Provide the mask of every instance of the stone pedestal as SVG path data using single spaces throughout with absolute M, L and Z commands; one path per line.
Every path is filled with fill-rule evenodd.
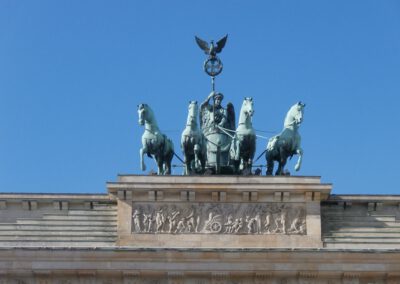
M 219 176 L 199 177 L 177 176 L 139 176 L 123 175 L 114 183 L 108 183 L 108 192 L 118 200 L 118 238 L 117 245 L 134 247 L 185 248 L 322 248 L 321 234 L 320 202 L 330 196 L 331 184 L 321 184 L 319 177 L 263 177 Z

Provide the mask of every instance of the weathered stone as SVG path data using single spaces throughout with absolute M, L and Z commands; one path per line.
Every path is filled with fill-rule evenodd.
M 8 205 L 0 211 L 0 283 L 207 283 L 258 283 L 367 284 L 400 284 L 400 228 L 398 220 L 400 196 L 330 195 L 331 184 L 321 184 L 318 177 L 264 177 L 212 176 L 207 178 L 192 176 L 127 176 L 120 176 L 118 182 L 108 184 L 109 195 L 64 195 L 0 194 L 0 199 Z M 241 218 L 242 226 L 236 231 L 235 220 Z

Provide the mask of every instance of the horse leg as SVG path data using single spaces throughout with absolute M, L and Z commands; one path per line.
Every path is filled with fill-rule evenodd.
M 148 152 L 146 151 L 148 150 L 144 147 L 140 149 L 140 158 L 141 170 L 144 171 L 146 170 L 146 166 L 144 162 L 144 153 Z
M 252 160 L 253 159 L 249 158 L 247 164 L 247 168 L 249 173 L 252 174 L 252 167 L 253 163 L 252 165 Z
M 252 171 L 253 161 L 255 153 L 256 143 L 255 136 L 253 137 L 251 137 L 251 142 L 249 148 L 248 165 L 248 167 L 251 174 Z
M 166 175 L 170 175 L 172 170 L 171 164 L 174 156 L 174 150 L 172 142 L 169 142 L 168 145 L 168 150 L 166 151 L 166 155 L 164 155 L 164 159 L 163 163 L 164 163 L 165 170 L 164 174 Z
M 252 174 L 252 173 L 251 169 L 252 171 L 251 164 L 249 162 L 249 157 L 244 157 L 243 160 L 243 164 L 242 175 L 243 175 L 247 176 Z
M 195 144 L 194 147 L 194 169 L 198 171 L 199 170 L 201 169 L 202 165 L 200 159 L 200 146 L 199 144 Z
M 254 136 L 254 138 L 252 139 L 251 154 L 251 158 L 253 162 L 254 158 L 254 157 L 256 153 L 256 136 Z
M 189 170 L 190 164 L 189 165 L 190 161 L 189 144 L 190 142 L 189 137 L 185 135 L 184 137 L 183 135 L 181 142 L 181 146 L 184 157 L 184 175 L 189 175 L 190 173 L 190 168 Z
M 250 158 L 249 153 L 247 149 L 245 149 L 241 154 L 241 160 L 240 169 L 243 175 L 247 175 L 251 174 L 251 167 L 249 163 Z M 246 147 L 247 147 L 247 145 L 243 145 Z
M 252 169 L 252 160 L 251 149 L 249 149 L 249 151 L 245 156 L 245 167 L 250 173 Z
M 284 168 L 286 164 L 287 160 L 287 156 L 284 148 L 282 147 L 280 147 L 279 152 L 280 157 L 278 165 L 278 168 L 275 175 L 284 175 Z
M 170 175 L 171 173 L 171 161 L 169 160 L 165 161 L 164 162 L 164 167 L 165 167 L 164 171 L 164 175 Z
M 187 157 L 185 160 L 184 175 L 190 175 L 190 161 Z
M 204 144 L 201 148 L 200 157 L 201 168 L 201 172 L 203 173 L 205 172 L 206 164 L 206 158 L 207 160 L 206 152 Z
M 185 160 L 184 171 L 184 175 L 190 175 L 191 169 L 190 171 L 191 165 L 190 166 L 191 162 L 190 159 L 187 153 L 185 156 L 184 162 Z
M 164 174 L 164 170 L 163 165 L 164 167 L 163 158 L 158 154 L 154 156 L 154 158 L 156 162 L 158 170 L 157 173 L 158 175 L 162 175 Z
M 275 173 L 276 176 L 278 176 L 282 174 L 282 166 L 281 161 L 278 161 L 278 167 Z
M 295 166 L 295 171 L 299 171 L 301 167 L 303 152 L 304 151 L 300 148 L 298 148 L 296 149 L 296 153 L 298 156 L 298 160 Z
M 245 157 L 241 156 L 239 162 L 239 167 L 238 165 L 239 171 L 242 171 L 246 169 L 247 167 L 247 163 Z
M 161 163 L 162 175 L 170 175 L 171 173 L 171 164 L 168 159 L 168 156 L 165 155 L 161 157 Z
M 235 143 L 234 146 L 234 160 L 235 170 L 237 174 L 238 174 L 244 170 L 245 168 L 245 163 L 243 155 L 243 151 L 244 147 L 243 142 L 243 136 L 237 135 L 236 139 L 235 137 L 233 143 Z
M 272 156 L 272 152 L 270 152 L 267 150 L 265 155 L 266 155 L 267 166 L 266 175 L 272 175 L 274 166 L 274 161 Z
M 183 149 L 184 159 L 184 175 L 189 175 L 189 156 L 186 146 L 186 144 Z

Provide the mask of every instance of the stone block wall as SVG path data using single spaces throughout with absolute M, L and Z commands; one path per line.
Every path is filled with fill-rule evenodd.
M 321 209 L 322 233 L 322 239 L 326 248 L 351 249 L 357 248 L 362 249 L 400 249 L 400 225 L 399 221 L 400 209 L 399 211 L 400 200 L 400 196 L 375 196 L 331 195 L 328 200 L 322 202 Z
M 0 194 L 0 204 L 2 204 L 0 211 L 0 247 L 87 247 L 114 246 L 117 238 L 117 212 L 116 201 L 111 200 L 107 195 L 43 195 L 16 194 L 12 195 Z

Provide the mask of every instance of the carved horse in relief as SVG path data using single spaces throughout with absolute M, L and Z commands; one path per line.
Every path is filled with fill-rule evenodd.
M 188 115 L 185 129 L 183 131 L 181 137 L 181 147 L 183 152 L 185 165 L 184 172 L 185 175 L 189 175 L 194 172 L 204 172 L 206 160 L 206 151 L 204 137 L 201 131 L 198 126 L 198 122 L 197 119 L 199 111 L 197 101 L 190 101 L 188 108 Z
M 151 108 L 146 104 L 139 104 L 138 107 L 139 124 L 145 126 L 145 130 L 142 136 L 142 147 L 140 151 L 141 170 L 144 171 L 146 170 L 146 166 L 144 162 L 144 154 L 155 159 L 158 169 L 157 175 L 169 175 L 171 172 L 171 163 L 174 153 L 174 146 L 172 142 L 166 135 L 161 133 L 158 126 L 153 112 Z
M 244 174 L 250 174 L 251 172 L 256 146 L 256 135 L 252 125 L 252 117 L 254 113 L 253 104 L 253 99 L 249 97 L 245 97 L 241 108 L 239 117 L 238 126 L 235 132 L 235 135 L 232 141 L 230 154 L 231 161 L 233 161 L 234 169 L 236 173 L 241 172 Z
M 267 146 L 266 153 L 267 168 L 266 175 L 272 175 L 274 165 L 274 161 L 278 161 L 278 168 L 275 174 L 278 175 L 284 175 L 285 173 L 284 168 L 288 157 L 291 157 L 296 154 L 298 155 L 298 160 L 295 166 L 296 171 L 300 170 L 303 155 L 303 151 L 301 148 L 301 137 L 298 131 L 299 127 L 303 120 L 303 116 L 305 104 L 298 102 L 290 108 L 284 121 L 284 128 L 281 133 L 269 139 Z

